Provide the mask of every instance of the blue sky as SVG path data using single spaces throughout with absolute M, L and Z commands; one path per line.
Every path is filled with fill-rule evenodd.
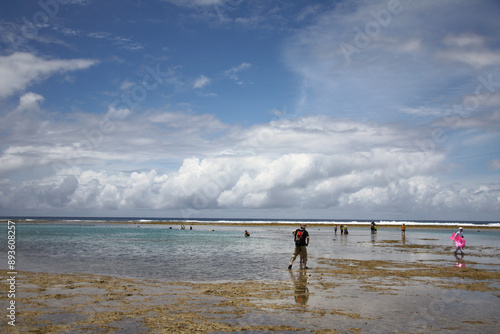
M 45 0 L 0 3 L 0 214 L 1 215 L 200 217 L 498 220 L 500 209 L 500 27 L 500 4 L 496 1 L 317 1 L 171 0 L 129 1 Z

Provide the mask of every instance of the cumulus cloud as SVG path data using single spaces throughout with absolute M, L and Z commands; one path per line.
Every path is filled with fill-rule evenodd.
M 467 207 L 484 208 L 494 202 L 500 191 L 495 185 L 485 190 L 452 189 L 440 185 L 433 175 L 443 170 L 445 155 L 427 138 L 428 134 L 418 129 L 410 129 L 400 126 L 341 120 L 325 116 L 313 116 L 294 119 L 281 119 L 244 129 L 225 125 L 207 115 L 196 116 L 170 112 L 155 112 L 148 117 L 123 119 L 113 133 L 103 133 L 102 145 L 76 147 L 78 133 L 66 137 L 58 127 L 64 128 L 67 124 L 43 125 L 49 132 L 60 132 L 59 145 L 53 147 L 35 143 L 30 146 L 12 146 L 1 153 L 1 174 L 4 180 L 0 185 L 0 209 L 41 210 L 49 208 L 63 208 L 75 212 L 83 210 L 119 210 L 124 213 L 133 210 L 147 210 L 176 212 L 184 217 L 222 210 L 277 210 L 282 213 L 292 209 L 314 210 L 323 209 L 369 216 L 371 211 L 405 215 L 407 208 L 445 210 Z M 9 175 L 29 166 L 35 166 L 46 175 L 19 184 L 9 179 Z M 156 168 L 126 172 L 123 167 L 144 166 L 144 162 Z M 168 161 L 173 158 L 179 159 L 179 167 L 172 168 Z M 97 168 L 89 169 L 87 162 L 92 160 Z M 129 136 L 133 128 L 135 136 Z
M 22 52 L 0 57 L 0 99 L 20 94 L 19 105 L 4 113 L 0 129 L 3 144 L 0 150 L 0 211 L 16 210 L 25 214 L 52 210 L 78 215 L 106 213 L 112 215 L 131 215 L 142 210 L 150 215 L 191 216 L 219 216 L 225 212 L 247 213 L 295 218 L 289 212 L 304 212 L 303 216 L 336 218 L 349 217 L 478 219 L 496 217 L 500 206 L 500 183 L 443 184 L 437 176 L 454 170 L 458 164 L 450 156 L 459 151 L 464 157 L 477 141 L 487 138 L 496 145 L 496 130 L 500 124 L 496 38 L 468 31 L 497 31 L 498 20 L 482 20 L 481 10 L 469 11 L 479 5 L 466 1 L 456 1 L 451 12 L 449 2 L 409 2 L 384 17 L 389 1 L 359 1 L 342 6 L 311 7 L 299 17 L 301 24 L 283 44 L 285 62 L 301 81 L 294 118 L 283 118 L 287 114 L 274 108 L 275 121 L 245 127 L 225 124 L 212 114 L 196 114 L 183 108 L 169 107 L 138 112 L 125 108 L 110 107 L 105 113 L 60 113 L 43 109 L 44 96 L 26 90 L 35 83 L 55 74 L 89 68 L 97 62 L 89 59 L 59 60 Z M 176 4 L 211 13 L 209 17 L 223 19 L 215 9 L 238 2 L 210 0 L 171 1 Z M 450 123 L 449 111 L 458 103 L 465 107 L 471 96 L 478 101 L 467 114 L 459 115 L 460 125 Z M 253 65 L 243 61 L 222 74 L 237 83 Z M 476 152 L 492 173 L 498 170 L 499 162 L 490 151 Z M 444 144 L 435 138 L 435 127 L 451 129 L 448 138 L 455 137 Z M 210 78 L 202 75 L 188 85 L 197 90 L 210 84 Z M 255 13 L 233 20 L 261 22 Z M 132 86 L 126 79 L 119 88 L 126 90 Z M 94 38 L 115 38 L 101 33 Z M 458 131 L 468 132 L 470 136 L 457 136 Z M 131 40 L 117 38 L 116 42 L 127 43 Z M 342 43 L 349 44 L 351 49 L 341 49 Z
M 57 73 L 61 73 L 89 68 L 91 66 L 96 64 L 96 60 L 84 59 L 77 59 L 67 60 L 42 58 L 30 53 L 22 52 L 17 52 L 7 56 L 0 56 L 0 98 L 4 98 L 9 96 L 16 92 L 25 90 L 30 85 L 47 77 Z
M 39 104 L 44 101 L 44 97 L 38 94 L 32 92 L 28 92 L 20 97 L 20 102 L 18 108 L 18 110 L 24 111 L 25 110 L 39 110 Z
M 39 110 L 35 114 L 25 108 L 17 107 L 15 112 L 8 113 L 0 125 L 2 133 L 8 134 L 3 141 L 4 148 L 0 155 L 0 174 L 20 170 L 26 170 L 35 166 L 52 169 L 61 166 L 75 165 L 101 161 L 122 168 L 129 168 L 133 165 L 151 161 L 178 160 L 184 158 L 185 154 L 194 155 L 212 154 L 219 150 L 218 140 L 206 140 L 206 136 L 216 137 L 220 134 L 230 131 L 230 127 L 224 124 L 211 115 L 194 115 L 170 111 L 153 111 L 141 115 L 133 114 L 127 109 L 116 109 L 111 106 L 105 115 L 78 113 L 65 115 Z M 28 100 L 40 100 L 40 96 L 31 96 Z

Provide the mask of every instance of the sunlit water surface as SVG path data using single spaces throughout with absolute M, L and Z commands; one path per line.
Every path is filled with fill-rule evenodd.
M 219 225 L 194 225 L 192 231 L 188 225 L 184 231 L 178 225 L 116 224 L 27 224 L 16 224 L 17 263 L 16 270 L 23 270 L 56 273 L 84 273 L 174 281 L 213 282 L 247 280 L 290 280 L 290 275 L 286 269 L 293 251 L 292 226 L 241 226 Z M 450 247 L 452 243 L 449 237 L 454 229 L 408 229 L 403 239 L 399 228 L 381 228 L 373 235 L 367 227 L 351 227 L 347 236 L 334 234 L 332 226 L 311 226 L 308 230 L 310 234 L 309 259 L 308 266 L 314 268 L 319 258 L 403 261 L 428 261 L 442 260 L 444 265 L 451 265 L 456 261 L 451 250 L 443 255 L 444 246 Z M 467 259 L 476 263 L 476 266 L 499 264 L 498 249 L 500 242 L 500 230 L 465 230 L 468 249 Z M 402 245 L 431 245 L 429 249 L 416 252 L 400 251 Z M 245 228 L 250 231 L 251 237 L 244 238 Z M 2 223 L 3 235 L 7 235 L 6 225 Z M 5 260 L 0 267 L 7 270 L 7 264 Z M 3 253 L 7 254 L 6 243 L 3 243 Z M 296 260 L 295 267 L 299 265 Z

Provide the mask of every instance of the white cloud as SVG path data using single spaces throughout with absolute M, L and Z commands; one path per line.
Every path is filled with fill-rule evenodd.
M 500 159 L 495 159 L 488 162 L 490 170 L 499 170 L 500 168 Z
M 203 7 L 208 6 L 222 5 L 227 2 L 229 1 L 227 0 L 163 0 L 172 3 L 178 6 L 187 7 L 195 7 L 199 6 Z
M 240 80 L 238 72 L 239 73 L 248 69 L 252 67 L 252 64 L 251 64 L 247 62 L 244 62 L 239 65 L 235 66 L 230 69 L 225 71 L 225 75 L 239 84 L 240 84 L 244 83 Z
M 44 101 L 44 97 L 38 94 L 30 92 L 27 93 L 20 97 L 20 102 L 18 107 L 17 110 L 25 111 L 28 110 L 39 110 L 39 104 L 43 102 Z
M 16 92 L 25 90 L 30 85 L 45 78 L 54 74 L 84 69 L 96 64 L 96 60 L 84 59 L 63 60 L 57 59 L 45 59 L 29 53 L 21 52 L 17 52 L 7 56 L 0 56 L 0 98 L 4 98 L 9 96 Z
M 221 0 L 194 0 L 194 2 L 198 5 L 205 6 L 218 5 L 222 4 L 227 1 Z
M 129 116 L 119 121 L 113 133 L 102 133 L 102 145 L 83 145 L 81 132 L 71 129 L 60 131 L 69 125 L 61 122 L 50 124 L 42 121 L 44 130 L 57 135 L 57 140 L 48 135 L 47 142 L 58 142 L 57 146 L 39 144 L 11 146 L 0 154 L 0 174 L 4 180 L 0 185 L 0 209 L 44 210 L 57 207 L 77 212 L 81 210 L 121 210 L 167 210 L 180 212 L 185 216 L 218 210 L 274 209 L 284 214 L 289 209 L 315 210 L 324 209 L 367 216 L 372 211 L 404 216 L 408 207 L 434 214 L 466 208 L 487 209 L 486 205 L 494 204 L 500 190 L 490 186 L 488 192 L 462 188 L 453 189 L 441 186 L 433 175 L 443 169 L 445 155 L 434 146 L 425 145 L 426 133 L 397 126 L 340 120 L 323 116 L 283 119 L 245 129 L 224 125 L 209 115 L 196 116 L 170 112 L 156 112 L 147 117 L 136 118 Z M 35 165 L 41 173 L 39 178 L 26 179 L 20 184 L 9 180 L 8 176 Z M 177 169 L 165 164 L 174 157 L 181 163 Z M 124 166 L 130 169 L 141 166 L 142 170 L 124 172 Z M 88 167 L 88 161 L 93 161 L 95 170 Z M 144 163 L 155 168 L 144 169 Z
M 128 91 L 131 88 L 137 84 L 128 80 L 124 80 L 120 86 L 120 89 L 124 91 Z
M 411 115 L 422 116 L 433 116 L 438 117 L 443 116 L 443 115 L 445 111 L 440 108 L 432 107 L 427 107 L 422 107 L 417 108 L 409 107 L 403 107 L 399 108 L 400 111 Z
M 500 55 L 498 51 L 494 51 L 488 48 L 485 44 L 485 37 L 479 35 L 467 33 L 468 34 L 456 35 L 449 35 L 444 38 L 443 43 L 451 48 L 438 51 L 437 56 L 447 60 L 450 60 L 464 63 L 478 69 L 488 66 L 494 66 L 500 64 Z
M 57 73 L 88 68 L 96 63 L 91 59 L 57 60 L 24 53 L 0 57 L 0 98 L 20 93 L 19 107 L 4 115 L 0 128 L 3 137 L 0 155 L 0 210 L 39 210 L 44 213 L 54 207 L 75 214 L 104 212 L 124 215 L 141 210 L 155 215 L 167 212 L 180 212 L 179 216 L 250 212 L 255 215 L 270 213 L 284 217 L 292 211 L 332 218 L 344 217 L 443 218 L 480 219 L 498 216 L 500 185 L 485 175 L 481 182 L 443 184 L 438 177 L 444 174 L 453 183 L 454 172 L 465 167 L 456 156 L 467 156 L 469 167 L 474 161 L 466 147 L 481 157 L 483 170 L 488 159 L 491 176 L 500 168 L 495 155 L 500 120 L 498 84 L 498 41 L 493 32 L 498 30 L 498 20 L 484 20 L 484 11 L 490 3 L 481 6 L 469 1 L 407 2 L 383 24 L 374 14 L 385 10 L 390 2 L 361 0 L 339 5 L 309 7 L 294 18 L 299 24 L 290 29 L 290 19 L 281 16 L 291 8 L 252 2 L 206 0 L 172 1 L 196 11 L 182 11 L 183 18 L 199 22 L 243 24 L 247 32 L 257 26 L 264 30 L 271 21 L 274 29 L 285 28 L 271 38 L 278 38 L 293 30 L 293 35 L 281 44 L 286 63 L 300 80 L 296 115 L 308 116 L 279 119 L 287 114 L 274 109 L 275 121 L 243 127 L 225 124 L 212 114 L 195 114 L 190 105 L 153 109 L 148 103 L 146 111 L 110 108 L 102 114 L 77 112 L 62 113 L 41 109 L 44 97 L 28 90 L 29 86 Z M 455 104 L 471 96 L 478 98 L 478 109 L 461 119 L 461 126 L 451 127 L 444 115 Z M 212 79 L 202 75 L 189 82 L 175 78 L 168 82 L 176 85 L 176 93 L 156 92 L 168 98 L 208 86 Z M 120 46 L 138 50 L 142 46 L 127 38 L 107 33 L 90 33 L 91 40 L 103 39 Z M 249 62 L 234 62 L 235 66 L 223 72 L 225 77 L 239 84 L 254 65 Z M 449 141 L 440 146 L 431 137 L 436 126 L 450 130 L 446 135 Z M 348 63 L 339 46 L 346 42 L 357 48 Z M 360 46 L 357 33 L 372 27 L 367 44 Z M 125 79 L 120 88 L 131 89 L 131 83 Z M 483 150 L 475 149 L 484 143 L 494 144 Z M 84 32 L 65 30 L 69 34 L 76 33 L 82 37 Z M 472 95 L 481 84 L 480 95 Z
M 87 5 L 91 3 L 90 0 L 62 0 L 58 2 L 62 4 L 70 4 L 83 5 Z
M 484 36 L 480 36 L 475 34 L 465 34 L 461 35 L 449 35 L 445 37 L 444 42 L 445 44 L 450 46 L 465 47 L 472 46 L 474 47 L 483 46 L 485 40 Z
M 497 5 L 490 1 L 479 8 L 468 1 L 446 2 L 391 2 L 382 1 L 352 1 L 349 6 L 336 6 L 319 14 L 313 24 L 297 30 L 284 44 L 283 52 L 286 63 L 302 82 L 297 100 L 296 113 L 328 114 L 351 119 L 364 119 L 385 120 L 397 117 L 395 105 L 416 109 L 430 106 L 443 109 L 459 100 L 464 93 L 472 94 L 477 85 L 478 69 L 485 69 L 496 78 L 498 72 L 495 68 L 499 64 L 498 39 L 492 32 L 498 30 L 498 21 L 488 19 L 490 9 Z M 392 3 L 400 3 L 398 10 L 390 12 L 387 6 Z M 376 13 L 385 13 L 381 19 Z M 474 34 L 470 31 L 483 32 Z
M 496 66 L 500 65 L 500 54 L 498 51 L 484 50 L 476 50 L 472 51 L 464 50 L 451 50 L 447 51 L 441 51 L 436 54 L 443 59 L 450 60 L 464 63 L 476 68 L 480 69 L 487 66 Z
M 4 148 L 0 155 L 0 174 L 20 170 L 25 170 L 35 166 L 51 170 L 53 165 L 76 165 L 99 161 L 121 166 L 144 162 L 168 159 L 180 160 L 184 157 L 185 151 L 195 155 L 202 154 L 211 154 L 218 150 L 217 143 L 204 139 L 204 136 L 214 136 L 229 130 L 228 126 L 220 122 L 211 115 L 191 115 L 172 111 L 151 112 L 144 115 L 132 114 L 129 109 L 116 109 L 111 106 L 105 115 L 78 113 L 65 115 L 38 110 L 35 116 L 30 110 L 25 110 L 28 105 L 33 106 L 34 101 L 41 101 L 41 96 L 29 94 L 25 96 L 22 111 L 19 106 L 15 112 L 8 113 L 0 125 L 0 131 L 6 135 L 2 143 Z
M 203 87 L 211 83 L 211 79 L 203 75 L 202 75 L 196 79 L 193 85 L 193 88 L 198 89 Z

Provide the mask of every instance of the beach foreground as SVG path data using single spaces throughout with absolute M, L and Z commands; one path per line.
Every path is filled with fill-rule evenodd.
M 157 280 L 132 279 L 88 274 L 60 274 L 21 272 L 17 273 L 16 310 L 16 327 L 9 326 L 6 320 L 2 321 L 2 332 L 72 333 L 112 333 L 221 333 L 236 332 L 259 333 L 348 333 L 431 332 L 440 333 L 455 332 L 496 333 L 500 324 L 500 272 L 485 266 L 475 266 L 458 257 L 456 266 L 443 266 L 442 261 L 408 262 L 373 260 L 316 258 L 317 266 L 307 271 L 295 269 L 289 272 L 290 279 L 286 281 L 243 281 L 220 283 L 165 282 Z M 7 285 L 2 285 L 2 295 L 7 296 Z M 2 281 L 7 277 L 7 271 L 2 271 Z M 6 309 L 7 301 L 3 299 L 2 309 Z

